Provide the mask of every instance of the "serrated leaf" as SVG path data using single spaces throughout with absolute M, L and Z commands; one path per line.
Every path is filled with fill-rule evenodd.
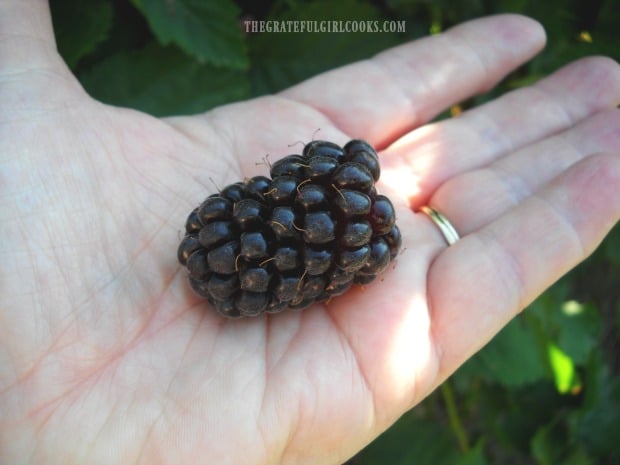
M 74 68 L 80 59 L 94 50 L 96 46 L 106 38 L 112 24 L 113 16 L 113 7 L 108 1 L 100 0 L 94 0 L 87 2 L 80 0 L 56 0 L 50 2 L 50 8 L 52 15 L 57 47 L 62 57 L 70 68 Z
M 121 52 L 100 63 L 79 77 L 86 90 L 95 98 L 106 103 L 134 108 L 158 116 L 195 113 L 205 111 L 215 106 L 248 97 L 249 85 L 246 74 L 232 70 L 219 69 L 205 64 L 201 65 L 174 47 L 163 47 L 153 44 L 141 51 Z
M 217 66 L 238 69 L 247 69 L 249 64 L 243 34 L 237 18 L 240 12 L 233 0 L 132 0 L 134 4 L 143 12 L 154 34 L 162 45 L 175 44 L 201 62 L 206 62 Z
M 316 74 L 360 59 L 367 58 L 398 43 L 399 39 L 398 33 L 386 32 L 366 33 L 310 32 L 284 32 L 278 33 L 256 32 L 248 34 L 248 42 L 252 64 L 251 75 L 255 95 L 276 92 Z M 301 4 L 292 10 L 269 19 L 283 24 L 289 21 L 305 22 L 309 21 L 308 25 L 316 29 L 320 28 L 322 21 L 377 21 L 380 27 L 385 19 L 378 10 L 368 3 L 362 3 L 356 0 L 347 0 L 336 2 L 321 0 L 316 2 Z

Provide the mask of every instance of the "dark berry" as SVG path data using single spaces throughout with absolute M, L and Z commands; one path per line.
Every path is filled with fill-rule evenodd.
M 186 265 L 187 260 L 192 253 L 197 250 L 201 247 L 197 234 L 189 234 L 184 237 L 180 244 L 178 248 L 177 255 L 178 260 L 182 265 Z
M 247 195 L 259 201 L 264 199 L 264 194 L 271 189 L 271 180 L 264 176 L 255 176 L 248 179 L 245 184 Z
M 192 277 L 200 280 L 204 280 L 210 275 L 211 271 L 207 262 L 207 249 L 199 249 L 190 255 L 187 261 L 186 266 L 189 272 Z
M 365 141 L 357 139 L 350 141 L 343 147 L 346 161 L 356 162 L 366 166 L 372 175 L 375 181 L 378 181 L 380 174 L 380 168 L 378 155 L 373 147 Z
M 343 147 L 343 152 L 344 150 L 346 156 L 349 157 L 353 154 L 361 151 L 365 151 L 370 152 L 376 154 L 374 147 L 367 142 L 363 140 L 359 139 L 352 139 L 346 143 Z
M 257 292 L 245 291 L 241 290 L 238 294 L 234 302 L 237 309 L 244 316 L 256 316 L 263 312 L 266 308 L 268 303 L 268 295 L 263 292 Z
M 336 265 L 343 270 L 353 272 L 358 270 L 364 266 L 370 255 L 370 248 L 366 245 L 365 245 L 355 249 L 341 251 L 336 261 Z
M 223 300 L 215 300 L 214 305 L 217 311 L 223 316 L 230 318 L 238 318 L 243 316 L 237 307 L 235 300 L 231 298 Z
M 191 212 L 186 221 L 185 226 L 185 230 L 187 234 L 192 234 L 200 231 L 203 225 L 200 220 L 198 216 L 198 207 Z
M 271 189 L 264 194 L 269 197 L 269 200 L 275 204 L 282 204 L 291 205 L 297 194 L 297 189 L 299 181 L 296 177 L 282 175 L 274 179 L 271 185 Z
M 323 297 L 322 295 L 322 300 L 326 300 L 332 297 L 344 294 L 345 292 L 349 290 L 353 283 L 354 278 L 352 277 L 350 281 L 345 282 L 341 283 L 330 283 L 325 289 Z
M 390 249 L 386 240 L 382 237 L 378 237 L 370 243 L 370 255 L 367 261 L 358 273 L 361 274 L 369 274 L 376 275 L 384 271 L 391 261 Z
M 301 293 L 304 299 L 314 299 L 322 293 L 326 286 L 326 278 L 320 275 L 318 276 L 311 276 L 305 278 L 302 286 Z
M 290 302 L 286 301 L 281 301 L 276 298 L 272 296 L 266 309 L 265 310 L 266 313 L 274 314 L 279 313 L 287 309 Z
M 229 298 L 237 292 L 239 288 L 239 279 L 237 274 L 222 275 L 220 274 L 213 274 L 208 281 L 207 288 L 208 290 L 215 299 L 223 300 Z
M 393 260 L 398 254 L 401 248 L 402 244 L 402 237 L 398 226 L 394 225 L 383 237 L 389 247 L 390 251 L 390 256 Z
M 239 249 L 239 242 L 231 241 L 210 251 L 207 256 L 207 261 L 210 268 L 214 273 L 225 274 L 231 274 L 236 272 L 237 268 L 236 261 Z
M 295 299 L 289 303 L 289 308 L 295 310 L 301 310 L 306 308 L 313 304 L 316 300 L 312 298 L 305 298 L 301 295 L 296 299 Z
M 294 239 L 298 237 L 299 234 L 295 225 L 296 215 L 292 208 L 287 206 L 280 206 L 274 208 L 270 219 L 268 223 L 271 229 L 278 240 Z
M 206 248 L 212 248 L 218 245 L 222 244 L 235 238 L 238 234 L 237 229 L 232 221 L 215 221 L 205 225 L 201 230 L 199 234 L 199 240 L 201 245 Z
M 338 285 L 352 282 L 354 276 L 354 272 L 346 271 L 341 269 L 336 266 L 331 268 L 326 274 L 329 281 L 330 285 Z
M 285 301 L 287 302 L 293 299 L 298 293 L 300 280 L 300 276 L 295 274 L 286 275 L 285 273 L 281 275 L 277 275 L 274 279 L 275 284 L 273 289 L 273 293 L 279 301 Z
M 191 276 L 189 278 L 190 285 L 192 289 L 195 293 L 201 297 L 206 298 L 210 298 L 211 296 L 210 292 L 208 289 L 208 282 L 202 280 L 196 279 Z
M 216 220 L 229 220 L 232 216 L 232 209 L 233 203 L 227 198 L 220 196 L 215 196 L 207 199 L 201 204 L 198 210 L 198 218 L 203 225 Z
M 240 255 L 247 260 L 265 259 L 268 255 L 268 242 L 262 232 L 243 232 L 240 237 Z
M 316 275 L 321 274 L 327 271 L 331 265 L 332 261 L 332 253 L 326 249 L 317 249 L 309 247 L 304 248 L 304 263 L 305 271 L 310 275 Z
M 335 225 L 329 214 L 325 212 L 314 212 L 306 214 L 304 219 L 303 236 L 306 242 L 313 244 L 323 244 L 334 240 L 335 236 Z
M 308 160 L 308 166 L 305 172 L 306 178 L 310 179 L 312 182 L 321 183 L 325 183 L 330 180 L 333 173 L 339 166 L 338 162 L 336 159 L 329 157 L 314 156 Z
M 326 188 L 317 184 L 305 184 L 300 186 L 295 202 L 298 205 L 304 210 L 310 212 L 325 208 L 328 202 L 328 198 Z
M 334 159 L 340 163 L 343 159 L 344 155 L 344 151 L 341 147 L 334 143 L 328 141 L 316 140 L 305 145 L 302 155 L 307 158 L 318 156 L 329 157 Z
M 247 196 L 245 188 L 245 184 L 241 182 L 237 182 L 226 187 L 220 192 L 221 196 L 229 200 L 234 203 L 239 201 L 243 199 Z
M 394 208 L 390 200 L 386 197 L 382 195 L 377 195 L 375 198 L 368 217 L 372 225 L 375 234 L 380 235 L 388 233 L 395 224 L 395 213 Z
M 357 274 L 354 279 L 354 283 L 357 284 L 362 285 L 366 285 L 370 283 L 376 279 L 376 275 L 370 274 Z
M 264 206 L 260 202 L 254 199 L 243 199 L 236 203 L 235 204 L 233 210 L 233 217 L 235 221 L 240 227 L 243 230 L 248 230 L 259 226 L 263 221 Z
M 341 165 L 334 171 L 331 179 L 336 187 L 340 189 L 351 189 L 362 192 L 368 192 L 374 184 L 374 180 L 370 172 L 367 167 L 358 163 L 348 162 Z
M 259 266 L 245 269 L 245 270 L 239 273 L 240 289 L 256 292 L 265 292 L 268 290 L 272 274 L 267 269 Z
M 344 247 L 351 248 L 358 247 L 368 243 L 373 233 L 372 227 L 368 221 L 364 220 L 360 220 L 358 221 L 353 221 L 347 222 L 339 237 L 339 241 Z
M 291 246 L 287 246 L 285 245 L 278 248 L 275 252 L 273 256 L 273 263 L 277 270 L 282 271 L 288 271 L 293 270 L 299 267 L 300 263 L 300 257 L 299 253 L 295 247 Z
M 378 159 L 367 152 L 357 152 L 351 157 L 350 161 L 356 163 L 360 164 L 366 167 L 373 177 L 374 181 L 378 180 L 380 176 L 380 167 Z
M 345 218 L 352 218 L 366 215 L 370 212 L 371 206 L 371 200 L 369 196 L 361 192 L 345 189 L 340 189 L 334 196 L 334 206 L 336 211 Z
M 303 179 L 305 175 L 305 170 L 307 166 L 307 161 L 301 155 L 289 155 L 277 161 L 271 166 L 270 174 L 273 180 L 274 179 L 280 176 L 291 176 L 299 179 Z

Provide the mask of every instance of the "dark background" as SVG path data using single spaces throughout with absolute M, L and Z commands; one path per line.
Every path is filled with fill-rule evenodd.
M 436 0 L 251 1 L 215 0 L 51 0 L 58 49 L 91 96 L 111 104 L 132 107 L 158 116 L 201 112 L 218 105 L 275 92 L 315 74 L 372 55 L 391 46 L 442 30 L 469 19 L 501 12 L 518 12 L 535 18 L 543 24 L 548 34 L 548 48 L 531 62 L 512 73 L 493 91 L 461 103 L 453 112 L 476 105 L 499 94 L 530 83 L 579 57 L 598 53 L 620 59 L 620 0 Z M 620 304 L 619 300 L 620 232 L 618 226 L 591 258 L 557 283 L 424 402 L 403 416 L 393 427 L 347 463 L 351 465 L 390 464 L 438 465 L 529 464 L 554 465 L 620 464 Z M 243 19 L 314 20 L 406 20 L 406 33 L 244 33 Z M 449 108 L 440 118 L 450 117 Z

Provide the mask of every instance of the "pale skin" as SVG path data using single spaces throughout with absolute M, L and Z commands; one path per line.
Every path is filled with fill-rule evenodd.
M 56 53 L 47 3 L 40 0 L 6 0 L 0 3 L 0 296 L 0 462 L 18 464 L 340 464 L 422 400 L 547 287 L 592 252 L 620 216 L 620 112 L 620 67 L 609 58 L 591 58 L 572 63 L 531 87 L 522 88 L 446 122 L 424 125 L 446 107 L 488 89 L 544 46 L 543 28 L 527 18 L 508 15 L 477 20 L 306 81 L 280 94 L 227 106 L 197 116 L 156 119 L 138 112 L 99 104 L 86 94 Z M 364 137 L 379 148 L 384 171 L 377 189 L 394 199 L 405 250 L 379 281 L 329 303 L 265 318 L 224 321 L 193 295 L 175 255 L 186 214 L 218 187 L 268 170 L 259 163 L 266 153 L 274 160 L 295 150 L 287 145 L 309 140 L 314 136 L 342 143 L 353 137 Z M 442 211 L 464 237 L 448 249 L 435 225 L 416 209 L 427 203 Z

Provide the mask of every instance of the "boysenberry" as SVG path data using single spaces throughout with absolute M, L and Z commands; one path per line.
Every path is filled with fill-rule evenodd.
M 327 141 L 313 141 L 304 147 L 302 154 L 288 155 L 270 165 L 270 177 L 256 176 L 227 186 L 218 193 L 210 195 L 185 218 L 185 235 L 177 250 L 178 261 L 188 269 L 190 284 L 195 293 L 204 298 L 222 315 L 230 318 L 280 312 L 286 309 L 302 309 L 316 302 L 325 302 L 344 293 L 354 284 L 368 284 L 384 271 L 399 252 L 402 244 L 401 232 L 396 225 L 394 207 L 387 197 L 377 194 L 375 183 L 380 177 L 379 159 L 373 147 L 361 140 L 352 140 L 343 147 Z

